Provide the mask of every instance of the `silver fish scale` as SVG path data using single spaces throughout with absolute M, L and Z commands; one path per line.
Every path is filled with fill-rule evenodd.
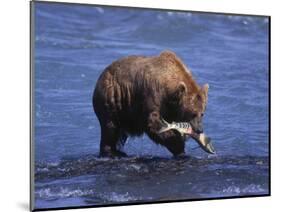
M 189 128 L 190 127 L 189 123 L 185 122 L 179 122 L 181 123 L 176 123 L 176 126 L 180 128 Z

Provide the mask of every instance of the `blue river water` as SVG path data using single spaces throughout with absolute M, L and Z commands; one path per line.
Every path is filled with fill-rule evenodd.
M 79 5 L 47 3 L 37 3 L 35 5 L 34 59 L 34 103 L 35 195 L 35 208 L 48 208 L 140 202 L 206 198 L 268 194 L 269 190 L 269 148 L 269 107 L 268 103 L 269 93 L 269 62 L 268 58 L 269 32 L 269 20 L 265 17 L 228 15 L 187 12 L 179 12 Z M 92 107 L 92 93 L 98 78 L 106 66 L 115 60 L 127 55 L 156 55 L 167 49 L 174 51 L 188 66 L 199 84 L 210 83 L 208 104 L 204 119 L 204 131 L 212 138 L 217 154 L 213 157 L 204 152 L 191 140 L 186 143 L 186 152 L 191 157 L 184 159 L 173 159 L 170 153 L 164 148 L 155 144 L 145 135 L 139 138 L 130 138 L 123 149 L 130 157 L 123 159 L 114 159 L 98 158 L 100 134 L 100 126 Z

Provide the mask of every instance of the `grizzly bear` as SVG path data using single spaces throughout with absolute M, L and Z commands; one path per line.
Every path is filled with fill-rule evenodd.
M 195 82 L 190 71 L 176 54 L 170 51 L 164 51 L 158 56 L 129 56 L 118 60 L 114 62 L 105 69 L 97 81 L 93 96 L 93 107 L 100 123 L 101 130 L 100 151 L 100 156 L 117 157 L 127 155 L 120 148 L 120 144 L 124 144 L 128 136 L 139 136 L 145 133 L 156 143 L 164 146 L 175 156 L 185 156 L 185 144 L 186 136 L 183 136 L 175 130 L 170 130 L 163 133 L 158 132 L 163 125 L 162 118 L 168 122 L 189 122 L 195 135 L 194 138 L 203 132 L 202 120 L 206 107 L 208 96 L 208 84 L 201 87 Z

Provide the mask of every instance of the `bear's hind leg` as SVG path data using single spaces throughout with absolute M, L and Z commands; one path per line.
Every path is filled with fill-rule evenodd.
M 108 122 L 107 124 L 101 125 L 101 132 L 100 151 L 100 156 L 103 157 L 125 157 L 127 156 L 126 153 L 125 153 L 121 151 L 116 148 L 118 141 L 119 143 L 120 137 L 120 132 L 119 128 L 116 127 L 113 122 Z

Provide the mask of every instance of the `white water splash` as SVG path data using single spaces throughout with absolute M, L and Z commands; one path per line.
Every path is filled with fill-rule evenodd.
M 129 194 L 129 192 L 124 193 L 122 194 L 114 192 L 99 194 L 98 194 L 91 189 L 89 190 L 83 190 L 79 189 L 69 190 L 71 189 L 60 187 L 62 188 L 57 189 L 45 188 L 39 190 L 35 192 L 36 198 L 49 199 L 67 198 L 76 197 L 81 197 L 85 196 L 94 195 L 98 198 L 100 198 L 106 201 L 107 202 L 120 202 L 135 201 L 140 199 L 135 197 L 134 197 Z
M 253 193 L 257 194 L 258 193 L 263 193 L 267 191 L 260 186 L 262 185 L 260 185 L 251 184 L 247 186 L 243 188 L 242 188 L 235 186 L 230 186 L 222 190 L 222 193 L 235 195 L 238 194 L 244 194 Z
M 70 190 L 67 188 L 63 188 L 62 186 L 59 190 L 55 189 L 53 190 L 49 188 L 47 188 L 41 189 L 35 192 L 35 195 L 39 197 L 40 198 L 60 198 L 75 197 L 79 197 L 89 195 L 95 194 L 93 190 L 84 190 L 84 191 L 80 189 Z
M 119 194 L 115 192 L 111 192 L 110 194 L 104 195 L 103 194 L 103 198 L 107 200 L 107 201 L 114 202 L 120 202 L 135 201 L 139 199 L 137 198 L 132 196 L 127 192 L 124 194 Z

